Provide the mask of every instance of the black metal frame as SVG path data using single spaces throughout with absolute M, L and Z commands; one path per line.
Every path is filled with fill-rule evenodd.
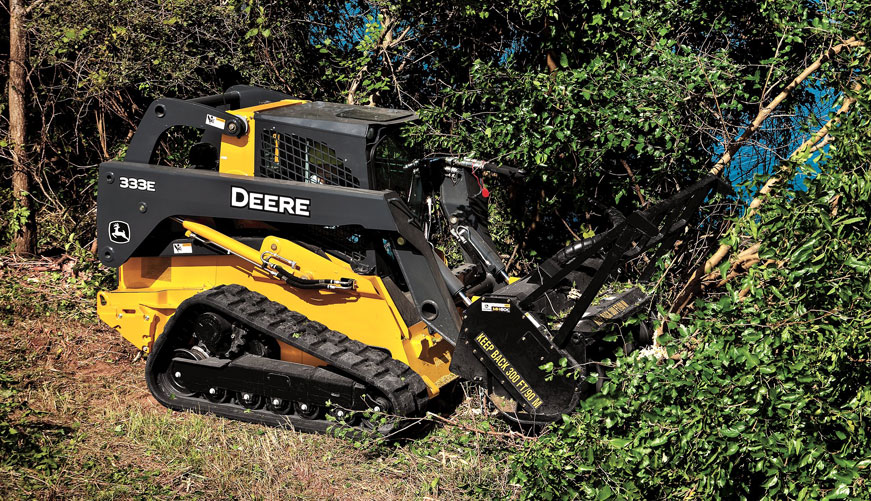
M 226 112 L 227 109 L 235 109 L 253 106 L 259 104 L 294 98 L 286 94 L 250 86 L 237 85 L 232 87 L 225 93 L 188 100 L 165 98 L 154 100 L 145 113 L 129 145 L 125 158 L 127 162 L 149 163 L 159 140 L 164 132 L 175 126 L 187 126 L 196 128 L 204 131 L 203 141 L 211 144 L 217 148 L 220 146 L 220 135 L 225 132 L 238 138 L 247 133 L 248 128 L 245 119 Z M 225 122 L 222 130 L 207 124 L 208 114 Z
M 98 231 L 99 257 L 105 266 L 119 267 L 138 251 L 161 223 L 173 217 L 203 217 L 233 220 L 250 220 L 279 223 L 294 223 L 317 226 L 358 225 L 369 230 L 380 231 L 389 237 L 406 282 L 424 321 L 451 342 L 455 342 L 458 336 L 460 321 L 454 302 L 445 282 L 434 278 L 442 276 L 441 264 L 402 199 L 395 192 L 367 190 L 226 174 L 203 170 L 178 168 L 125 162 L 106 162 L 100 166 L 99 183 Z M 303 216 L 231 206 L 231 198 L 234 187 L 257 193 L 307 200 L 309 215 Z M 154 191 L 122 189 L 118 181 L 122 177 L 153 181 Z M 129 225 L 128 242 L 113 242 L 110 237 L 110 224 L 115 220 Z M 167 234 L 163 247 L 174 237 Z M 401 245 L 398 236 L 406 241 Z
M 622 263 L 659 244 L 654 258 L 641 274 L 642 278 L 649 278 L 654 270 L 656 260 L 669 250 L 700 205 L 721 182 L 718 176 L 708 176 L 670 198 L 641 211 L 634 212 L 628 218 L 616 211 L 611 211 L 610 215 L 614 226 L 605 232 L 565 249 L 543 264 L 534 273 L 544 278 L 534 291 L 521 297 L 520 306 L 525 309 L 530 307 L 534 301 L 550 290 L 589 259 L 608 249 L 601 264 L 565 319 L 553 342 L 561 348 L 565 346 L 572 332 L 603 286 Z

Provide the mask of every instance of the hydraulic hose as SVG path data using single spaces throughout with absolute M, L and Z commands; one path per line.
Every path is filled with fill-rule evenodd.
M 584 239 L 569 245 L 557 252 L 552 258 L 558 265 L 565 265 L 573 258 L 587 249 L 599 243 L 607 237 L 607 233 L 601 233 L 592 237 Z

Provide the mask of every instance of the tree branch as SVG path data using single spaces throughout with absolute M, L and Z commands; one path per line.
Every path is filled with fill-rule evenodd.
M 814 73 L 824 63 L 845 49 L 863 46 L 865 43 L 852 37 L 850 39 L 829 49 L 799 75 L 777 96 L 766 106 L 761 109 L 749 127 L 727 147 L 725 152 L 714 166 L 710 169 L 709 174 L 719 175 L 730 162 L 735 154 L 754 133 L 758 131 L 764 121 L 780 103 L 790 96 L 794 89 L 810 75 Z
M 731 250 L 731 246 L 723 243 L 712 256 L 707 260 L 703 266 L 694 271 L 672 305 L 670 311 L 678 314 L 688 305 L 692 302 L 700 291 L 700 283 L 702 278 L 718 266 Z M 837 111 L 834 117 L 830 120 L 792 153 L 789 158 L 792 160 L 815 151 L 831 140 L 828 131 L 840 121 L 840 116 L 848 111 L 855 102 L 854 98 L 846 97 L 842 105 Z M 752 217 L 761 205 L 765 197 L 780 180 L 778 176 L 772 176 L 759 191 L 756 197 L 751 202 L 747 211 L 743 217 L 745 219 Z M 852 88 L 856 91 L 859 87 L 857 83 Z

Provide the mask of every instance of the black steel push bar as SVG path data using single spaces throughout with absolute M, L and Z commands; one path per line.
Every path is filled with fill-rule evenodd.
M 520 297 L 520 307 L 529 309 L 534 301 L 553 288 L 562 280 L 590 258 L 603 255 L 602 262 L 564 320 L 559 332 L 554 336 L 554 343 L 559 347 L 564 347 L 571 334 L 599 292 L 615 271 L 625 262 L 656 246 L 656 253 L 641 275 L 642 280 L 647 280 L 654 271 L 657 259 L 670 249 L 684 228 L 706 198 L 723 183 L 719 176 L 708 176 L 673 196 L 641 211 L 637 211 L 626 217 L 611 207 L 606 212 L 613 226 L 609 229 L 597 235 L 569 245 L 541 264 L 533 274 L 542 277 L 541 284 L 526 296 Z

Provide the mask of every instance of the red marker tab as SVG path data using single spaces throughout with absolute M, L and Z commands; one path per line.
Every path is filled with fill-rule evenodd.
M 483 182 L 476 173 L 474 168 L 473 170 L 472 168 L 472 174 L 476 181 L 481 191 L 480 193 L 483 198 L 488 198 L 489 196 L 489 190 L 485 187 Z

